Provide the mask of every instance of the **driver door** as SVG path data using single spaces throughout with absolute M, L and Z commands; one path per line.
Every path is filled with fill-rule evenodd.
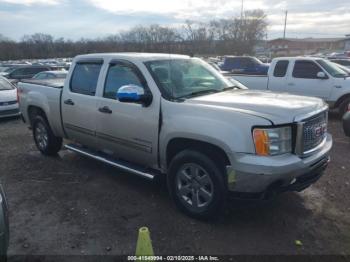
M 287 85 L 285 86 L 287 92 L 293 93 L 299 95 L 311 96 L 318 97 L 323 99 L 327 99 L 330 95 L 333 83 L 333 79 L 329 77 L 327 73 L 317 64 L 313 61 L 307 60 L 296 60 L 294 65 L 293 70 L 287 81 Z M 325 78 L 320 78 L 316 76 L 320 72 L 324 72 L 327 77 Z
M 127 102 L 120 102 L 117 98 L 117 92 L 120 87 L 127 85 L 136 85 L 149 90 L 147 82 L 137 66 L 127 61 L 113 61 L 109 66 L 107 71 L 103 91 L 99 94 L 97 104 L 97 127 L 96 134 L 100 149 L 105 152 L 111 154 L 120 159 L 143 165 L 157 164 L 158 132 L 159 110 L 159 101 L 153 101 L 150 105 L 146 107 L 139 103 Z

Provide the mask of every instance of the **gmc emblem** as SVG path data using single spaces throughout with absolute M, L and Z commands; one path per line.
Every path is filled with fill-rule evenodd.
M 319 126 L 314 129 L 314 134 L 316 138 L 318 138 L 324 136 L 327 130 L 327 126 L 328 125 L 324 124 L 320 126 Z

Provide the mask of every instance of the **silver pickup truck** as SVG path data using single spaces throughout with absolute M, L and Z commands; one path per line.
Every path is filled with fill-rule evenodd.
M 24 121 L 30 125 L 38 149 L 45 155 L 55 155 L 61 149 L 63 137 L 68 142 L 64 145 L 67 149 L 109 164 L 146 178 L 152 179 L 159 175 L 166 175 L 170 194 L 178 208 L 189 215 L 198 218 L 207 218 L 216 215 L 222 208 L 230 193 L 237 197 L 264 198 L 285 191 L 301 191 L 313 183 L 321 176 L 329 161 L 329 155 L 332 145 L 332 137 L 327 133 L 328 107 L 321 99 L 262 91 L 250 91 L 238 83 L 229 81 L 209 65 L 199 59 L 178 55 L 127 53 L 82 55 L 75 58 L 65 83 L 57 81 L 44 83 L 30 82 L 19 83 L 19 99 Z

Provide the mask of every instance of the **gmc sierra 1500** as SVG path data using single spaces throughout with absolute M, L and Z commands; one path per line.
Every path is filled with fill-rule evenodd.
M 208 64 L 199 59 L 178 55 L 129 53 L 81 55 L 75 58 L 65 83 L 59 81 L 19 83 L 20 108 L 24 119 L 32 128 L 34 139 L 38 148 L 43 154 L 54 155 L 60 150 L 63 138 L 72 141 L 64 146 L 70 150 L 123 169 L 152 180 L 156 175 L 166 175 L 170 193 L 176 205 L 187 214 L 197 218 L 207 218 L 217 214 L 222 207 L 230 191 L 243 196 L 265 197 L 272 193 L 290 190 L 301 191 L 317 180 L 321 176 L 329 161 L 329 152 L 332 146 L 332 138 L 327 132 L 328 107 L 321 99 L 261 91 L 247 90 L 239 84 L 227 80 Z

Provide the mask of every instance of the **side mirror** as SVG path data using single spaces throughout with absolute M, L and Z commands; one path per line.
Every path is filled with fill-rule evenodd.
M 327 75 L 323 72 L 322 71 L 317 73 L 317 78 L 322 79 L 328 79 Z
M 131 85 L 126 85 L 119 88 L 117 92 L 117 97 L 120 102 L 131 103 L 140 103 L 144 105 L 145 106 L 149 106 L 152 102 L 152 95 L 148 93 L 146 93 L 144 88 L 141 87 L 136 85 L 130 84 Z

